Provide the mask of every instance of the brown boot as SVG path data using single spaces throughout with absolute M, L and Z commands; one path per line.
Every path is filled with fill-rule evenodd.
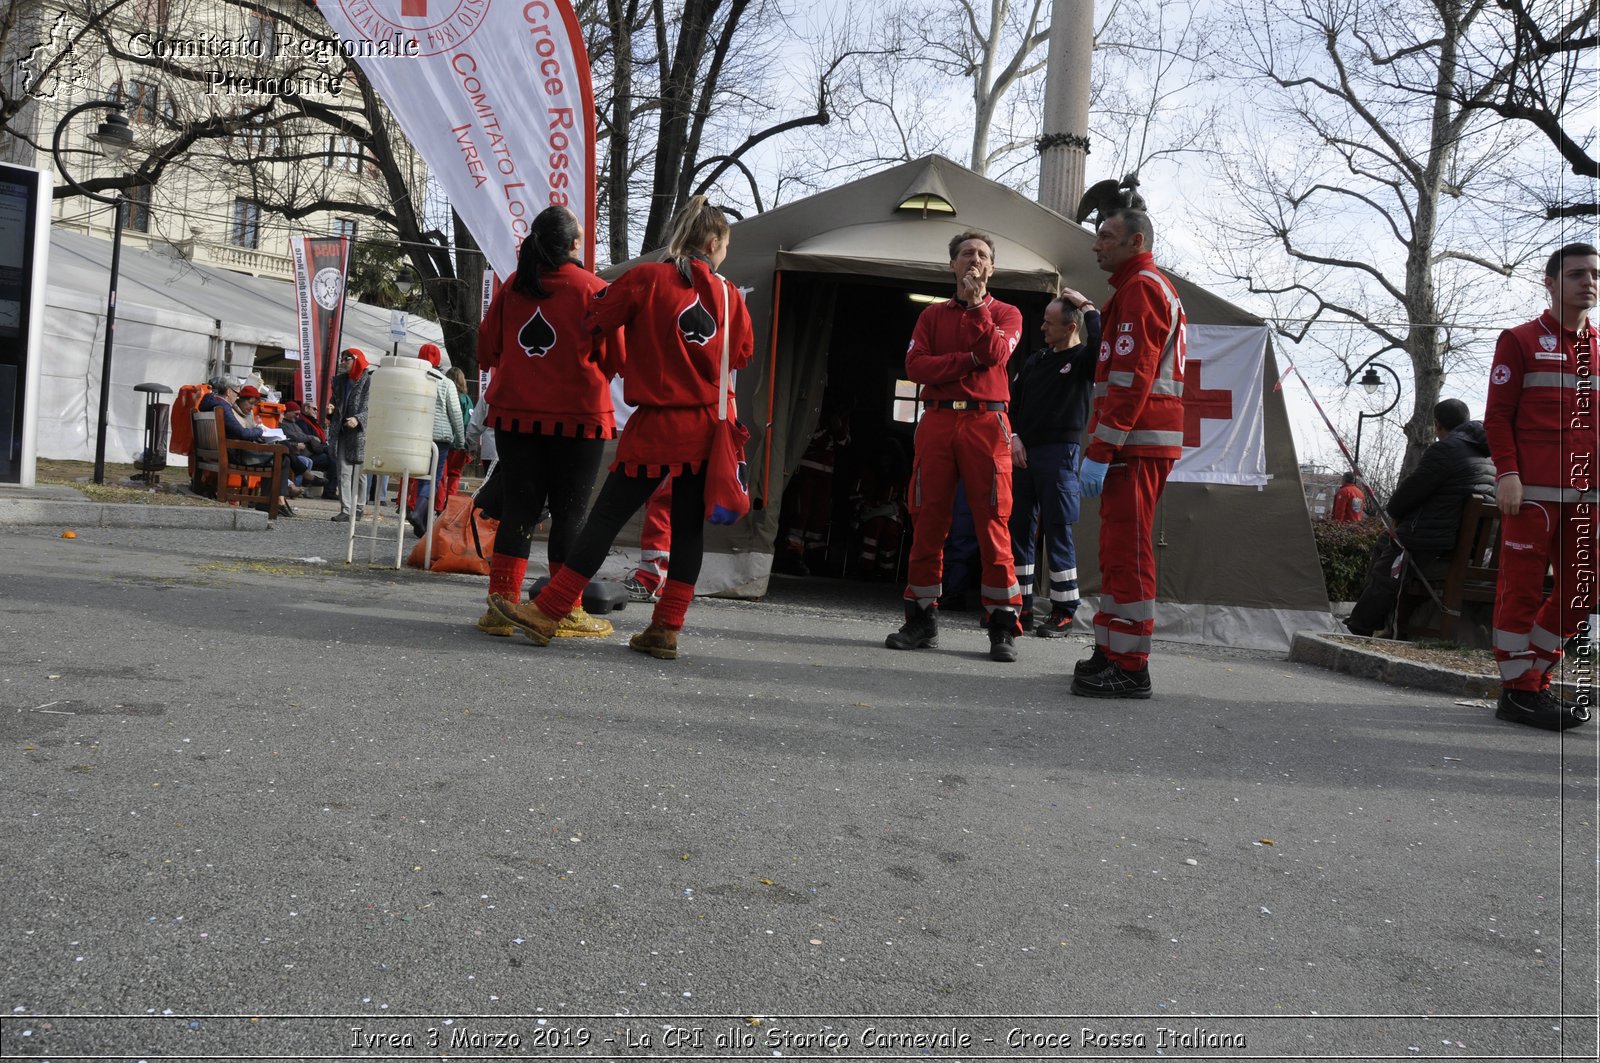
M 631 638 L 629 644 L 630 649 L 663 660 L 671 660 L 677 658 L 677 631 L 652 623 L 648 628 Z
M 489 594 L 488 599 L 489 610 L 524 633 L 528 639 L 539 646 L 546 646 L 555 635 L 559 624 L 558 620 L 547 616 L 538 609 L 533 602 L 513 603 L 497 594 Z

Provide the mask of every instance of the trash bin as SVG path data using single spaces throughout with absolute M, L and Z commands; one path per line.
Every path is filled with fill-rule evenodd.
M 161 396 L 173 394 L 173 388 L 157 383 L 142 383 L 135 386 L 135 390 L 146 395 L 144 444 L 133 465 L 142 472 L 137 478 L 154 487 L 159 481 L 159 473 L 167 467 L 167 450 L 171 419 L 171 403 L 161 401 Z

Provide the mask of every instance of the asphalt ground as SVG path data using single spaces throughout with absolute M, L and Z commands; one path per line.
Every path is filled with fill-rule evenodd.
M 1596 1056 L 1597 728 L 1553 735 L 1495 721 L 1489 704 L 1388 687 L 1259 653 L 1159 644 L 1151 702 L 1089 701 L 1066 692 L 1082 641 L 1023 639 L 1017 664 L 993 664 L 970 614 L 947 617 L 939 650 L 896 654 L 881 643 L 899 619 L 895 588 L 780 579 L 765 602 L 695 601 L 677 662 L 658 662 L 625 649 L 649 615 L 638 605 L 612 615 L 617 635 L 540 647 L 475 631 L 482 581 L 344 563 L 343 527 L 307 514 L 263 531 L 11 527 L 0 577 L 4 979 L 0 1055 L 48 1058 L 832 1058 L 1591 1059 Z

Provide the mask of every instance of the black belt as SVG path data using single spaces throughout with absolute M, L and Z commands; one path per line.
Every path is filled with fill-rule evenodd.
M 1002 412 L 1006 411 L 1008 403 L 1001 401 L 957 400 L 933 400 L 928 404 L 934 408 L 956 410 L 960 411 L 971 410 L 975 411 Z

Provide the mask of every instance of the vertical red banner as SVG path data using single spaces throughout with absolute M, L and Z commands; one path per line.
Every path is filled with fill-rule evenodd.
M 324 420 L 325 405 L 331 393 L 332 379 L 340 346 L 348 266 L 349 239 L 341 237 L 291 237 L 290 251 L 294 266 L 299 325 L 301 366 L 297 379 L 298 399 L 309 414 L 313 413 L 319 422 Z

